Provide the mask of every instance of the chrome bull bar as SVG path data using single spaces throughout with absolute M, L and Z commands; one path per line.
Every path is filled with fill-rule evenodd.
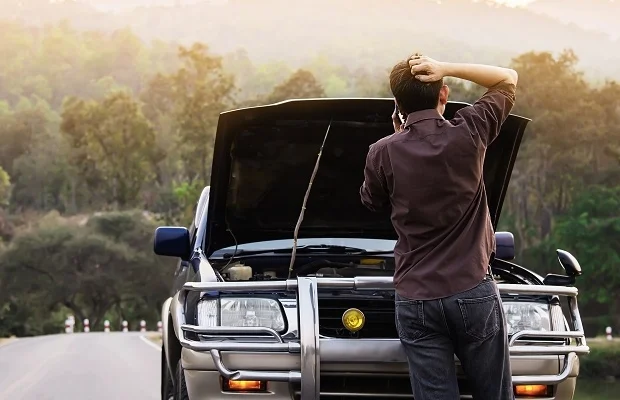
M 381 363 L 390 362 L 407 362 L 398 339 L 340 339 L 320 338 L 319 330 L 318 289 L 354 290 L 394 290 L 392 277 L 329 278 L 299 277 L 283 281 L 186 283 L 181 291 L 175 295 L 171 311 L 175 324 L 175 332 L 182 347 L 201 352 L 209 352 L 216 367 L 222 376 L 230 380 L 247 380 L 299 382 L 303 399 L 318 399 L 320 395 L 320 370 L 321 360 L 325 362 Z M 201 327 L 186 323 L 184 309 L 187 295 L 189 291 L 254 292 L 269 292 L 280 291 L 297 292 L 298 336 L 293 340 L 286 340 L 273 329 L 262 327 Z M 578 289 L 573 287 L 535 285 L 497 284 L 501 294 L 524 294 L 550 296 L 564 296 L 568 298 L 570 319 L 569 326 L 570 331 L 520 331 L 512 336 L 509 343 L 511 355 L 553 355 L 564 356 L 564 365 L 559 374 L 553 375 L 513 376 L 513 384 L 558 384 L 569 377 L 575 365 L 578 356 L 589 352 L 577 303 Z M 243 370 L 233 371 L 224 366 L 220 351 L 237 351 L 300 354 L 300 371 L 259 371 Z M 540 345 L 516 345 L 517 340 L 527 336 L 574 340 L 576 344 L 548 346 Z M 256 342 L 240 341 L 245 333 L 271 338 L 270 342 L 260 341 Z M 186 339 L 185 331 L 209 336 L 216 340 L 198 341 Z M 235 337 L 236 340 L 221 341 L 227 337 Z M 369 353 L 367 349 L 380 349 Z

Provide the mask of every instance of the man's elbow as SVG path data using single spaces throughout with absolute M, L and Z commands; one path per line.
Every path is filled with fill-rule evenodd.
M 387 201 L 381 202 L 379 202 L 369 196 L 362 194 L 361 197 L 361 201 L 364 206 L 369 210 L 373 212 L 378 212 L 383 211 L 387 209 L 389 204 Z
M 511 84 L 516 86 L 518 82 L 518 74 L 516 70 L 508 68 L 506 72 L 507 72 L 507 77 L 505 81 L 507 84 Z
M 367 199 L 366 199 L 362 197 L 361 201 L 364 206 L 369 210 L 374 212 L 378 211 L 377 210 L 373 203 Z
M 376 211 L 376 208 L 373 202 L 372 198 L 366 189 L 364 185 L 360 188 L 360 196 L 361 202 L 365 207 L 371 211 Z

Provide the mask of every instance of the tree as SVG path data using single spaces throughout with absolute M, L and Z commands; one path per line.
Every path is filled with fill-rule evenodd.
M 11 185 L 10 178 L 7 172 L 0 166 L 0 207 L 4 207 L 8 206 L 10 198 L 11 189 Z
M 178 146 L 182 149 L 183 155 L 182 160 L 189 160 L 185 167 L 185 176 L 191 181 L 198 180 L 203 187 L 208 184 L 210 176 L 210 162 L 212 154 L 214 134 L 220 112 L 224 111 L 232 102 L 234 83 L 233 77 L 225 73 L 222 67 L 222 58 L 209 53 L 208 46 L 197 42 L 189 48 L 181 46 L 179 50 L 179 56 L 182 62 L 181 68 L 175 73 L 168 75 L 159 74 L 151 80 L 143 97 L 151 115 L 170 113 L 174 116 L 174 126 L 178 136 Z
M 139 105 L 127 92 L 119 91 L 109 95 L 101 102 L 83 100 L 71 98 L 66 101 L 62 115 L 61 130 L 66 136 L 74 152 L 72 162 L 79 170 L 85 182 L 94 193 L 100 193 L 110 202 L 116 202 L 121 208 L 134 205 L 140 194 L 140 189 L 153 175 L 153 163 L 162 155 L 155 145 L 155 136 L 151 124 L 141 113 Z
M 152 253 L 151 242 L 156 223 L 139 212 L 99 214 L 89 219 L 86 224 L 78 224 L 59 218 L 50 218 L 33 229 L 16 237 L 5 252 L 0 255 L 0 309 L 8 308 L 11 316 L 18 311 L 23 314 L 24 321 L 39 317 L 39 328 L 30 327 L 31 331 L 23 334 L 41 333 L 40 326 L 45 323 L 46 315 L 64 309 L 70 310 L 80 322 L 85 318 L 89 319 L 92 327 L 100 326 L 105 315 L 116 308 L 135 310 L 142 313 L 131 317 L 158 319 L 157 312 L 167 295 L 169 270 L 165 266 L 170 263 Z M 120 318 L 128 317 L 121 312 Z M 2 316 L 0 311 L 0 326 Z
M 592 186 L 581 192 L 567 214 L 559 219 L 551 239 L 553 246 L 569 250 L 578 259 L 583 270 L 583 275 L 579 280 L 579 286 L 587 289 L 580 292 L 580 296 L 587 302 L 595 301 L 599 303 L 611 305 L 610 314 L 615 317 L 615 326 L 620 328 L 620 297 L 616 295 L 620 289 L 620 212 L 620 186 L 608 187 L 596 185 Z
M 9 240 L 13 234 L 13 227 L 11 223 L 7 220 L 7 214 L 6 209 L 9 204 L 11 193 L 12 188 L 10 178 L 8 174 L 0 165 L 0 252 L 2 249 L 3 240 Z
M 300 69 L 295 72 L 284 82 L 276 86 L 267 98 L 267 102 L 272 103 L 290 99 L 317 98 L 325 97 L 325 92 L 312 73 L 304 69 Z
M 549 52 L 530 52 L 515 58 L 512 65 L 519 73 L 519 85 L 514 113 L 533 119 L 526 131 L 513 172 L 503 213 L 503 219 L 509 222 L 520 244 L 519 256 L 525 256 L 524 250 L 535 247 L 551 234 L 557 217 L 563 215 L 571 206 L 572 200 L 582 187 L 593 183 L 583 171 L 605 163 L 605 158 L 602 134 L 606 131 L 606 121 L 601 103 L 576 67 L 578 60 L 574 52 L 566 51 L 555 57 Z M 598 168 L 597 174 L 603 172 Z
M 12 177 L 13 173 L 13 162 L 18 158 L 29 151 L 31 147 L 40 135 L 48 132 L 51 120 L 45 109 L 41 107 L 33 106 L 29 101 L 25 100 L 20 107 L 12 112 L 0 116 L 0 159 L 0 164 Z

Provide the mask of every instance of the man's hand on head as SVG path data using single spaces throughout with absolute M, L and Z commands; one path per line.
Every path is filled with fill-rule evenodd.
M 422 82 L 432 82 L 437 81 L 445 77 L 446 75 L 444 64 L 429 57 L 417 53 L 409 58 L 409 65 L 411 68 L 411 72 L 416 78 Z

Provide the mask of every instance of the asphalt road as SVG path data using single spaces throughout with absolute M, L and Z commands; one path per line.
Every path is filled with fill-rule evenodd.
M 0 400 L 125 400 L 156 400 L 160 398 L 160 360 L 161 354 L 157 347 L 137 332 L 123 333 L 90 332 L 84 333 L 63 334 L 20 339 L 5 345 L 0 345 Z

